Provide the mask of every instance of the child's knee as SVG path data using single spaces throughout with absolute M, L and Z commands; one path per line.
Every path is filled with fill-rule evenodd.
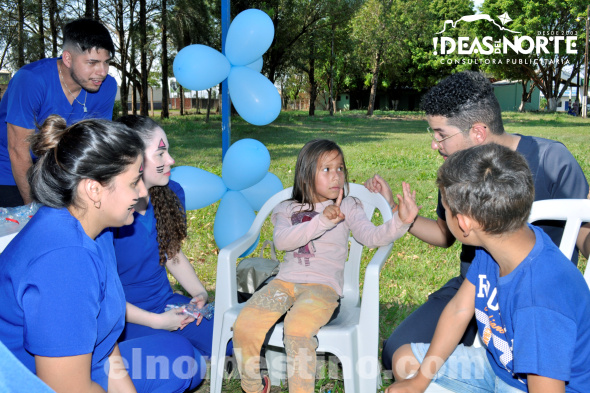
M 248 336 L 248 332 L 252 332 L 251 318 L 250 318 L 242 313 L 240 313 L 233 326 L 233 338 L 234 342 L 239 342 Z
M 419 362 L 414 355 L 411 348 L 411 344 L 404 344 L 395 351 L 392 357 L 392 371 L 396 380 L 398 381 L 401 380 L 406 379 L 414 375 L 418 370 L 420 366 Z

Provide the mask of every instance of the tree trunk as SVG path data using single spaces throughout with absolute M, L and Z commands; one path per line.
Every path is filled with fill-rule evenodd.
M 180 116 L 183 116 L 184 114 L 184 90 L 182 86 L 183 85 L 179 85 L 180 109 Z
M 150 86 L 151 100 L 150 99 L 151 109 L 151 117 L 154 117 L 154 109 L 153 92 L 153 88 L 154 87 Z
M 375 56 L 374 65 L 372 73 L 372 78 L 371 89 L 368 108 L 367 112 L 367 116 L 372 116 L 374 111 L 377 89 L 378 81 L 378 77 L 380 65 L 380 61 L 381 55 L 380 50 L 378 50 Z
M 140 62 L 141 74 L 141 87 L 140 94 L 141 92 L 140 105 L 140 114 L 144 116 L 148 116 L 148 79 L 147 56 L 147 46 L 146 7 L 146 0 L 140 0 L 140 19 L 139 23 L 140 27 L 140 48 L 141 58 Z
M 527 85 L 529 81 L 522 79 L 521 82 L 522 88 L 522 92 L 521 103 L 519 107 L 519 112 L 525 112 L 525 107 L 526 103 L 530 100 L 531 97 L 535 87 L 534 84 L 531 84 L 531 88 L 528 92 L 527 89 Z
M 17 5 L 17 16 L 18 20 L 17 25 L 17 68 L 21 68 L 25 65 L 24 52 L 24 3 L 23 5 L 24 0 L 18 0 Z
M 99 0 L 94 0 L 93 7 L 93 18 L 98 21 L 100 20 L 99 11 Z
M 128 87 L 127 64 L 128 57 L 125 42 L 124 13 L 123 0 L 117 0 L 117 31 L 119 39 L 120 56 L 121 64 L 121 75 L 120 98 L 123 114 L 124 115 L 128 115 Z
M 309 108 L 309 116 L 315 116 L 315 101 L 317 97 L 317 84 L 315 78 L 315 44 L 313 34 L 310 41 L 310 56 L 309 78 L 309 83 L 310 89 L 309 93 L 310 97 Z
M 334 116 L 334 106 L 333 85 L 334 77 L 333 73 L 334 51 L 334 34 L 335 26 L 336 25 L 332 24 L 332 30 L 331 49 L 330 64 L 329 87 L 329 112 L 330 116 Z
M 167 20 L 167 0 L 162 0 L 161 4 L 162 10 L 162 39 L 161 43 L 162 51 L 162 105 L 161 118 L 164 119 L 169 118 L 169 96 L 168 73 L 168 67 L 169 69 L 168 61 L 167 38 L 167 31 L 168 27 Z
M 56 0 L 49 0 L 49 16 L 50 26 L 52 41 L 52 57 L 54 58 L 58 56 L 58 32 L 56 20 L 57 14 L 57 4 Z
M 39 16 L 38 14 L 39 44 L 39 59 L 44 59 L 45 57 L 45 53 L 44 30 L 44 25 L 43 0 L 38 0 L 38 8 Z
M 86 0 L 85 3 L 85 12 L 84 17 L 92 19 L 93 17 L 93 0 Z
M 557 101 L 555 97 L 547 97 L 547 111 L 550 112 L 556 112 L 557 106 Z
M 211 104 L 211 93 L 212 89 L 210 88 L 207 90 L 208 94 L 207 106 L 205 123 L 209 123 Z
M 137 115 L 137 89 L 134 82 L 131 83 L 132 89 L 132 113 L 133 115 Z

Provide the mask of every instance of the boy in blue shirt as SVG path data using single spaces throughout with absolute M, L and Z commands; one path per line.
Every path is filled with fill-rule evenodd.
M 405 344 L 394 358 L 394 374 L 397 382 L 386 389 L 386 393 L 425 391 L 431 382 L 452 391 L 505 392 L 590 392 L 590 291 L 580 272 L 559 250 L 541 229 L 527 224 L 534 197 L 534 183 L 526 160 L 518 153 L 500 145 L 486 144 L 457 152 L 449 157 L 439 170 L 437 180 L 449 228 L 455 237 L 465 244 L 477 247 L 476 254 L 465 280 L 441 315 L 431 344 Z M 474 313 L 484 347 L 457 346 Z

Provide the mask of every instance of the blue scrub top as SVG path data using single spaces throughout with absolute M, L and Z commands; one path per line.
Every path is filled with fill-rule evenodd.
M 91 378 L 106 390 L 108 386 L 108 374 L 103 368 L 124 327 L 125 301 L 123 290 L 117 272 L 112 233 L 107 229 L 94 240 L 87 236 L 78 220 L 71 215 L 67 209 L 55 209 L 42 206 L 36 214 L 0 255 L 0 336 L 2 341 L 27 368 L 35 372 L 34 355 L 53 357 L 73 356 L 92 353 Z
M 42 124 L 49 115 L 56 114 L 64 118 L 69 126 L 83 119 L 97 118 L 111 120 L 117 88 L 116 80 L 108 74 L 98 92 L 90 93 L 82 89 L 76 100 L 71 105 L 61 86 L 60 77 L 57 66 L 57 58 L 47 58 L 25 65 L 11 79 L 0 103 L 0 185 L 15 185 L 7 148 L 7 123 L 28 129 L 35 129 Z M 84 107 L 79 103 L 86 103 L 87 112 L 84 112 Z
M 134 212 L 134 222 L 130 225 L 114 229 L 114 241 L 118 270 L 127 301 L 134 305 L 145 310 L 156 313 L 163 313 L 166 303 L 172 296 L 173 292 L 167 275 L 166 268 L 159 263 L 159 248 L 157 238 L 156 221 L 153 206 L 150 200 L 145 215 Z M 179 198 L 185 208 L 185 196 L 184 191 L 178 183 L 170 180 L 168 187 L 174 191 Z

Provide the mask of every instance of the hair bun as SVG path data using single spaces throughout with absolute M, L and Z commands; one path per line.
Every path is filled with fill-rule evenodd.
M 40 132 L 31 136 L 30 140 L 32 153 L 39 157 L 48 151 L 53 150 L 59 143 L 67 129 L 67 123 L 60 115 L 50 115 L 39 128 Z

